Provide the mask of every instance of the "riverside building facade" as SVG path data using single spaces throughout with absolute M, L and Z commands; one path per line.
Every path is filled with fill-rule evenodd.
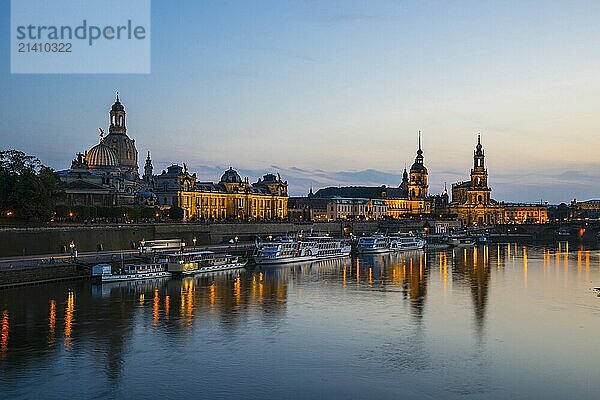
M 268 173 L 254 183 L 250 184 L 248 178 L 242 179 L 238 173 L 231 167 L 222 175 L 218 183 L 198 181 L 196 174 L 190 174 L 185 166 L 173 164 L 159 175 L 154 175 L 154 190 L 160 206 L 167 207 L 177 206 L 184 210 L 184 219 L 189 220 L 214 221 L 243 220 L 280 220 L 287 219 L 288 211 L 288 204 L 287 181 L 283 181 L 280 176 Z

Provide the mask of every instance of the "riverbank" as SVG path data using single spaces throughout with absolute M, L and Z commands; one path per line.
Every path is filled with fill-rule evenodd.
M 257 237 L 264 238 L 269 235 L 277 236 L 299 231 L 327 233 L 334 236 L 370 234 L 376 232 L 418 231 L 428 225 L 430 232 L 436 232 L 439 224 L 444 230 L 461 228 L 457 221 L 419 221 L 413 220 L 383 221 L 346 221 L 302 223 L 298 222 L 206 223 L 117 224 L 97 225 L 93 224 L 53 225 L 36 227 L 8 226 L 0 226 L 0 257 L 26 257 L 51 254 L 68 255 L 71 241 L 75 244 L 79 253 L 90 252 L 105 252 L 137 249 L 141 240 L 172 239 L 183 239 L 189 246 L 195 237 L 197 246 L 209 246 L 229 243 L 234 238 L 240 243 L 253 243 Z M 532 225 L 505 225 L 481 229 L 498 236 L 499 241 L 510 241 L 520 236 L 534 241 L 565 240 L 595 240 L 599 229 L 598 223 L 581 222 L 562 225 L 554 224 Z

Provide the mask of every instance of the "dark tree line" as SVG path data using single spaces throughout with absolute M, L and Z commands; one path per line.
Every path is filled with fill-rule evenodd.
M 0 151 L 0 209 L 4 217 L 11 217 L 26 220 L 46 221 L 51 220 L 57 201 L 64 195 L 64 191 L 59 176 L 52 168 L 42 165 L 38 158 L 17 150 Z

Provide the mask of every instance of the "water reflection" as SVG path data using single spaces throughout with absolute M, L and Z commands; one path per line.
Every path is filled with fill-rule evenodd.
M 179 279 L 164 279 L 96 285 L 85 281 L 11 290 L 0 292 L 1 327 L 0 346 L 0 374 L 8 379 L 17 394 L 28 394 L 27 377 L 65 357 L 90 357 L 91 362 L 77 361 L 92 375 L 102 372 L 109 388 L 132 384 L 122 378 L 130 371 L 128 360 L 143 360 L 155 352 L 163 358 L 173 357 L 172 345 L 193 349 L 186 362 L 201 362 L 203 347 L 213 348 L 215 358 L 245 349 L 241 357 L 264 357 L 274 363 L 280 353 L 259 351 L 260 346 L 245 348 L 243 338 L 255 334 L 255 345 L 264 337 L 271 341 L 287 340 L 283 351 L 293 354 L 295 346 L 306 352 L 303 335 L 308 335 L 317 326 L 329 333 L 318 338 L 343 354 L 358 351 L 358 364 L 372 362 L 400 371 L 443 371 L 450 376 L 440 349 L 429 341 L 431 334 L 447 338 L 446 330 L 455 329 L 466 344 L 470 336 L 478 342 L 472 354 L 473 369 L 480 369 L 487 359 L 482 358 L 490 345 L 488 339 L 499 331 L 488 326 L 497 323 L 496 315 L 490 315 L 490 303 L 496 310 L 544 284 L 552 288 L 587 284 L 600 276 L 599 251 L 582 248 L 570 253 L 567 245 L 540 247 L 499 244 L 475 248 L 459 248 L 445 251 L 396 253 L 244 271 L 223 272 Z M 450 313 L 459 320 L 474 321 L 472 326 L 461 324 L 436 327 L 436 321 L 445 319 L 444 313 Z M 357 372 L 350 365 L 340 362 L 333 362 L 350 377 Z M 349 321 L 342 328 L 334 325 L 346 315 Z M 471 379 L 471 389 L 474 384 L 487 385 L 486 380 Z M 326 350 L 311 362 L 328 359 Z M 68 377 L 56 378 L 58 384 L 68 384 Z M 236 348 L 228 347 L 230 343 L 238 343 Z M 301 327 L 292 330 L 288 324 Z M 461 304 L 461 295 L 467 303 Z

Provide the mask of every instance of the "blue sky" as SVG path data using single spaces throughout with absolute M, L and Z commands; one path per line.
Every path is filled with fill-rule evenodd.
M 600 2 L 571 1 L 487 2 L 475 1 L 152 1 L 152 73 L 147 75 L 11 75 L 9 55 L 9 1 L 0 1 L 1 31 L 0 52 L 0 134 L 3 148 L 18 148 L 38 156 L 47 164 L 58 169 L 67 168 L 75 153 L 96 143 L 98 127 L 106 127 L 115 90 L 120 90 L 128 115 L 128 132 L 136 141 L 141 159 L 151 149 L 157 171 L 174 162 L 185 162 L 205 180 L 218 179 L 218 170 L 231 165 L 255 179 L 262 172 L 277 170 L 290 180 L 292 193 L 303 193 L 310 185 L 351 184 L 398 184 L 402 169 L 414 160 L 417 131 L 422 130 L 426 164 L 429 168 L 431 191 L 438 193 L 446 182 L 467 179 L 477 132 L 481 131 L 494 198 L 507 201 L 549 200 L 553 202 L 600 197 L 599 121 L 597 94 L 600 90 Z

